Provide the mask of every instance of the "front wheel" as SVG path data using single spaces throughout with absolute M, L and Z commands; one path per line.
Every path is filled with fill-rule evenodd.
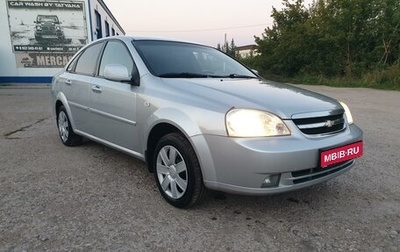
M 157 185 L 163 197 L 172 205 L 179 208 L 189 207 L 202 202 L 207 196 L 208 190 L 204 187 L 200 166 L 196 155 L 191 145 L 186 138 L 179 134 L 175 133 L 171 133 L 161 138 L 156 147 L 155 154 L 153 160 L 154 174 Z
M 59 134 L 60 137 L 63 143 L 64 144 L 68 146 L 76 146 L 80 144 L 81 144 L 83 137 L 79 136 L 74 133 L 67 114 L 66 110 L 64 106 L 62 106 L 58 109 L 57 114 L 57 123 Z

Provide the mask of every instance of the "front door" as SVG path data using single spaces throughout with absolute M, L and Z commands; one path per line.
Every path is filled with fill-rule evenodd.
M 100 64 L 98 77 L 96 82 L 90 86 L 91 116 L 90 126 L 93 130 L 93 135 L 108 142 L 133 151 L 138 151 L 138 144 L 136 130 L 136 93 L 135 91 L 137 87 L 127 83 L 112 81 L 103 78 L 103 72 L 106 65 L 111 64 L 118 64 L 126 66 L 129 71 L 133 71 L 134 67 L 133 59 L 125 45 L 119 41 L 109 41 L 106 45 Z

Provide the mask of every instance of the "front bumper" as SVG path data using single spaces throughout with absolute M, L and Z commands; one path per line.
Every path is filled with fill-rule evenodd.
M 362 140 L 363 133 L 356 125 L 352 124 L 343 131 L 333 135 L 314 137 L 309 137 L 298 131 L 292 131 L 292 135 L 288 137 L 254 138 L 234 138 L 212 135 L 199 135 L 192 138 L 192 142 L 197 152 L 202 169 L 204 183 L 206 187 L 215 190 L 238 194 L 259 195 L 264 195 L 289 191 L 306 187 L 317 184 L 335 177 L 349 170 L 354 164 L 354 160 L 336 164 L 328 168 L 321 169 L 319 162 L 320 151 L 348 144 Z M 263 183 L 267 177 L 272 175 L 279 176 L 278 184 L 271 187 L 265 187 Z
M 36 38 L 49 39 L 58 39 L 63 37 L 63 32 L 61 31 L 45 32 L 47 31 L 35 31 L 35 36 Z

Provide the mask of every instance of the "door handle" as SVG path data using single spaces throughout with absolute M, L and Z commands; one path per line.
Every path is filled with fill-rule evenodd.
M 101 87 L 97 85 L 95 85 L 91 87 L 92 91 L 96 93 L 101 93 L 102 91 Z
M 72 83 L 73 82 L 69 79 L 65 80 L 65 82 L 66 85 L 71 85 Z

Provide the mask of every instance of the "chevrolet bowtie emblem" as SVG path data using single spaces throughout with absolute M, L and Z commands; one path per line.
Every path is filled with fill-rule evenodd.
M 328 120 L 325 122 L 325 126 L 329 128 L 333 126 L 335 123 L 335 122 L 331 120 Z

